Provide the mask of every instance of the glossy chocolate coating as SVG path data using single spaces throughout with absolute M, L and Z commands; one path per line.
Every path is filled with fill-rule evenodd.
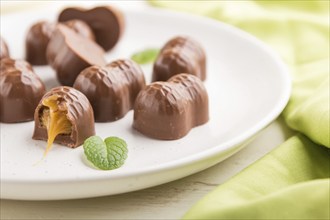
M 42 103 L 43 100 L 48 98 L 54 95 L 58 96 L 60 101 L 59 105 L 65 105 L 67 110 L 67 118 L 72 125 L 72 130 L 71 134 L 63 135 L 59 135 L 56 137 L 54 142 L 63 145 L 73 148 L 77 147 L 83 143 L 85 139 L 91 136 L 95 135 L 94 119 L 93 112 L 92 108 L 88 100 L 84 94 L 73 88 L 64 86 L 60 86 L 52 89 L 44 95 L 35 110 L 34 118 L 35 122 L 35 126 L 34 133 L 32 138 L 38 140 L 43 140 L 47 141 L 48 137 L 47 130 L 46 126 L 42 124 L 41 119 L 43 112 L 46 107 Z
M 206 123 L 209 119 L 208 106 L 208 97 L 207 92 L 201 80 L 196 76 L 189 74 L 178 74 L 169 79 L 167 82 L 154 82 L 141 91 L 136 99 L 134 107 L 134 118 L 133 127 L 144 135 L 157 139 L 168 140 L 173 140 L 181 138 L 187 134 L 193 127 Z
M 105 65 L 104 50 L 94 42 L 78 34 L 66 26 L 61 24 L 59 24 L 53 34 L 49 42 L 46 53 L 48 62 L 53 68 L 56 71 L 59 82 L 63 85 L 72 86 L 76 78 L 82 70 L 92 65 L 98 65 L 102 66 Z
M 134 61 L 128 60 L 117 60 L 103 67 L 97 66 L 91 66 L 80 73 L 74 84 L 74 88 L 75 88 L 85 94 L 89 100 L 94 110 L 95 121 L 101 122 L 114 121 L 124 117 L 128 111 L 132 109 L 136 98 L 141 89 L 143 89 L 145 85 L 145 80 L 143 72 L 139 66 Z
M 46 50 L 50 39 L 55 29 L 57 24 L 45 21 L 40 21 L 32 26 L 28 32 L 26 39 L 26 60 L 33 65 L 46 65 L 47 63 L 46 54 Z M 67 26 L 73 30 L 77 33 L 89 39 L 94 40 L 94 35 L 91 29 L 85 22 L 77 20 L 73 20 L 63 23 L 63 24 Z
M 113 7 L 108 6 L 96 7 L 92 9 L 88 10 L 83 8 L 67 8 L 62 11 L 59 16 L 58 21 L 62 22 L 74 19 L 84 20 L 92 29 L 94 33 L 96 38 L 96 42 L 106 51 L 112 49 L 116 44 L 120 38 L 123 32 L 124 28 L 124 18 L 122 13 L 117 9 Z
M 9 57 L 9 52 L 8 47 L 6 43 L 3 39 L 4 38 L 0 37 L 0 60 L 4 58 Z
M 61 24 L 63 24 L 70 28 L 80 35 L 88 39 L 95 41 L 95 37 L 93 31 L 86 22 L 85 22 L 81 20 L 73 19 L 75 20 L 70 20 Z
M 203 48 L 197 42 L 192 39 L 187 37 L 183 37 L 179 36 L 174 38 L 167 42 L 160 52 L 155 63 L 153 68 L 153 72 L 152 81 L 165 81 L 177 74 L 184 73 L 188 73 L 194 75 L 198 77 L 202 80 L 206 80 L 206 57 Z
M 26 60 L 32 64 L 33 65 L 45 65 L 47 64 L 46 53 L 46 49 L 49 42 L 49 40 L 55 28 L 56 24 L 45 21 L 40 21 L 32 26 L 27 33 L 25 45 L 26 47 Z
M 29 121 L 33 120 L 34 111 L 40 100 L 46 91 L 43 83 L 38 76 L 34 73 L 32 68 L 30 64 L 22 60 L 15 60 L 8 58 L 1 59 L 0 80 L 0 122 L 11 123 Z

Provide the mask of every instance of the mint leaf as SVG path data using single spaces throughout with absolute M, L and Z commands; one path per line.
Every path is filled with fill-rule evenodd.
M 104 142 L 99 136 L 92 136 L 85 140 L 83 146 L 85 154 L 88 160 L 96 167 L 103 170 L 110 170 L 119 168 L 123 165 L 127 157 L 128 151 L 126 142 L 124 140 L 117 137 L 107 137 Z
M 117 137 L 109 137 L 105 139 L 105 143 L 107 147 L 108 155 L 108 162 L 110 166 L 110 167 L 114 167 L 114 169 L 121 167 L 124 163 L 127 158 L 128 151 L 126 142 L 124 140 Z
M 155 61 L 158 55 L 160 50 L 158 49 L 152 48 L 150 48 L 136 53 L 131 56 L 131 59 L 137 63 L 140 64 L 145 64 L 150 63 Z

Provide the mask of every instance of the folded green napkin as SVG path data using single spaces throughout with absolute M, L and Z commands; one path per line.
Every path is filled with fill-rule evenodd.
M 297 135 L 293 137 L 222 185 L 206 196 L 189 210 L 183 218 L 188 219 L 330 219 L 330 178 L 330 144 L 329 95 L 330 91 L 329 84 L 329 1 L 187 1 L 164 1 L 150 0 L 151 5 L 189 12 L 210 17 L 233 25 L 254 35 L 269 45 L 280 54 L 291 70 L 293 81 L 293 90 L 289 103 L 282 114 L 288 126 L 297 131 Z
M 283 144 L 261 159 L 253 164 L 206 196 L 186 214 L 185 219 L 320 219 L 329 217 L 329 191 L 330 185 L 328 177 L 329 177 L 329 154 L 328 149 L 315 144 L 302 135 L 298 135 L 291 138 Z

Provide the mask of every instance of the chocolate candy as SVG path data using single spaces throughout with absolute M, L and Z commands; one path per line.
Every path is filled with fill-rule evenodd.
M 156 139 L 169 140 L 173 140 L 178 139 L 184 136 L 194 127 L 205 123 L 209 120 L 208 109 L 208 97 L 207 92 L 201 80 L 196 76 L 189 74 L 180 74 L 172 77 L 166 82 L 154 82 L 141 91 L 136 99 L 134 107 L 134 118 L 133 127 L 143 134 Z
M 0 80 L 0 121 L 7 123 L 12 123 L 28 121 L 33 120 L 34 111 L 40 100 L 46 91 L 43 83 L 38 76 L 34 73 L 32 68 L 30 64 L 22 60 L 15 60 L 8 58 L 1 59 Z
M 171 77 L 176 74 L 183 73 L 188 73 L 194 75 L 198 77 L 202 80 L 205 80 L 206 76 L 206 59 L 205 54 L 203 49 L 197 42 L 190 38 L 186 37 L 175 37 L 165 44 L 165 45 L 161 50 L 158 56 L 153 68 L 153 72 L 152 81 L 166 81 Z
M 88 39 L 95 41 L 95 37 L 93 31 L 89 26 L 88 24 L 81 20 L 73 19 L 75 20 L 70 20 L 66 22 L 63 22 L 63 24 L 70 28 L 80 35 Z
M 32 26 L 28 32 L 26 39 L 26 59 L 33 65 L 46 65 L 47 63 L 46 54 L 46 50 L 50 39 L 55 29 L 57 24 L 44 21 L 40 21 Z M 88 25 L 85 22 L 77 20 L 73 20 L 65 23 L 64 24 L 73 30 L 77 33 L 89 39 L 94 40 L 94 36 L 92 31 Z
M 33 65 L 43 65 L 47 64 L 46 53 L 46 49 L 50 38 L 55 28 L 56 24 L 44 21 L 42 21 L 33 25 L 28 32 L 26 39 L 26 60 L 32 64 Z
M 35 111 L 34 117 L 35 123 L 35 128 L 34 130 L 33 139 L 40 140 L 45 140 L 48 142 L 45 154 L 49 151 L 53 142 L 58 143 L 73 148 L 77 147 L 83 143 L 85 139 L 95 134 L 93 110 L 87 98 L 79 91 L 71 87 L 61 86 L 52 89 L 43 96 Z
M 140 67 L 134 62 L 130 60 L 117 60 L 103 67 L 97 66 L 91 66 L 80 73 L 74 84 L 74 88 L 75 88 L 85 94 L 91 103 L 94 111 L 95 121 L 101 122 L 114 121 L 123 117 L 128 111 L 132 109 L 137 95 L 141 89 L 145 87 L 145 81 L 143 73 Z
M 116 44 L 120 38 L 123 32 L 124 28 L 124 19 L 122 13 L 117 9 L 113 7 L 108 6 L 96 7 L 92 9 L 88 10 L 81 8 L 67 8 L 62 11 L 59 16 L 58 21 L 62 22 L 74 19 L 84 20 L 92 29 L 94 33 L 96 38 L 96 42 L 106 51 L 112 49 Z
M 2 38 L 1 36 L 0 38 L 0 59 L 2 59 L 8 57 L 9 57 L 9 51 L 6 43 L 5 42 Z
M 78 34 L 66 26 L 61 24 L 59 24 L 53 34 L 49 42 L 46 53 L 48 62 L 55 70 L 57 74 L 57 77 L 61 84 L 64 85 L 72 86 L 76 78 L 82 70 L 92 65 L 105 65 L 104 53 L 103 49 L 94 42 Z

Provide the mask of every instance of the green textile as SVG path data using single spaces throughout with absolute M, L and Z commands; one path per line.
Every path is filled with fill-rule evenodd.
M 283 144 L 261 159 L 253 164 L 206 196 L 186 214 L 185 219 L 275 219 L 324 219 L 329 218 L 329 209 L 330 205 L 329 190 L 330 184 L 329 179 L 329 154 L 328 149 L 315 144 L 305 137 L 299 135 L 291 138 Z
M 299 133 L 253 164 L 206 196 L 188 211 L 184 218 L 189 219 L 330 219 L 329 196 L 330 143 L 329 96 L 330 92 L 329 83 L 329 19 L 329 1 L 187 1 L 161 1 L 153 0 L 148 2 L 153 5 L 207 16 L 233 25 L 254 35 L 269 45 L 281 55 L 283 59 L 289 66 L 293 80 L 293 91 L 289 102 L 282 114 L 288 126 Z

